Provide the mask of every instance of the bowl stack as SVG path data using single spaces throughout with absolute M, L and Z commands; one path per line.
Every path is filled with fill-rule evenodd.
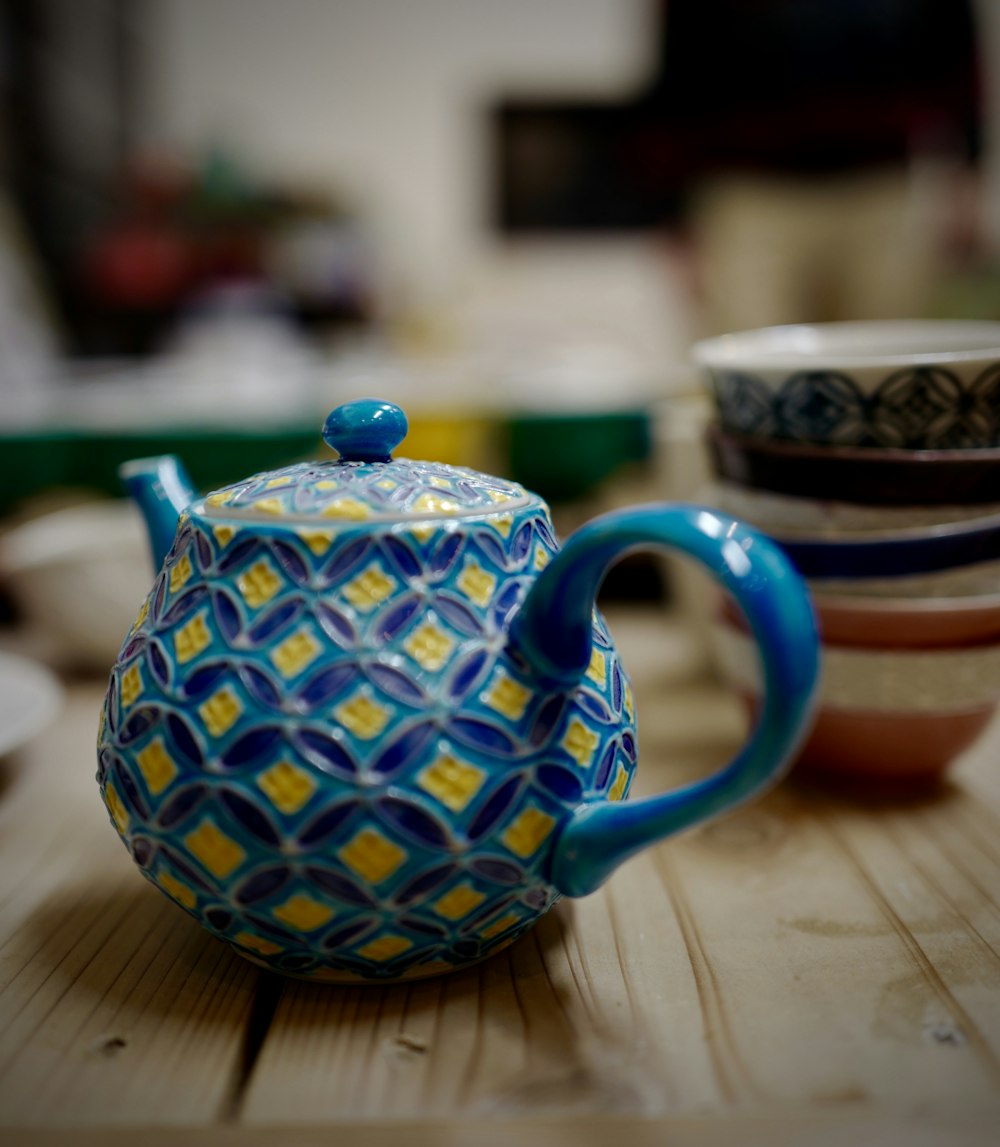
M 760 528 L 783 546 L 810 583 L 823 640 L 824 662 L 818 717 L 797 764 L 800 769 L 852 779 L 914 781 L 935 778 L 980 735 L 1000 702 L 1000 322 L 913 321 L 844 323 L 775 327 L 723 336 L 696 344 L 692 354 L 710 382 L 716 410 L 707 440 L 715 481 L 709 497 L 715 506 Z M 729 602 L 721 605 L 713 633 L 718 666 L 752 703 L 759 688 L 754 652 L 738 612 Z

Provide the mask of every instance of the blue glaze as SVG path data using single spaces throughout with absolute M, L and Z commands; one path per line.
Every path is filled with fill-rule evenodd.
M 330 413 L 323 428 L 323 437 L 328 446 L 336 450 L 343 462 L 386 462 L 390 460 L 392 452 L 406 436 L 409 427 L 404 412 L 394 404 L 372 399 L 363 399 L 340 406 Z
M 179 906 L 245 956 L 277 971 L 322 980 L 380 980 L 438 974 L 488 955 L 516 939 L 563 894 L 582 895 L 641 846 L 747 798 L 781 770 L 803 730 L 815 676 L 816 636 L 803 584 L 774 546 L 722 515 L 693 507 L 650 506 L 597 519 L 559 550 L 546 505 L 513 483 L 455 468 L 404 461 L 381 463 L 354 458 L 344 462 L 304 463 L 256 476 L 196 500 L 174 458 L 136 463 L 124 475 L 145 513 L 161 569 L 112 670 L 98 737 L 98 783 L 112 822 L 143 874 Z M 765 650 L 768 692 L 762 729 L 729 770 L 691 790 L 624 806 L 639 755 L 631 686 L 594 599 L 603 571 L 623 550 L 638 544 L 662 544 L 700 557 L 742 603 Z M 391 449 L 385 436 L 365 449 Z
M 936 527 L 922 532 L 914 531 L 908 536 L 851 540 L 837 539 L 805 541 L 781 538 L 775 539 L 803 576 L 816 579 L 843 579 L 892 577 L 930 573 L 1000 558 L 1000 515 L 991 515 L 975 522 Z
M 625 551 L 639 545 L 657 544 L 689 555 L 700 561 L 740 604 L 758 641 L 764 666 L 765 706 L 750 741 L 728 767 L 703 781 L 674 792 L 626 804 L 590 804 L 581 808 L 565 827 L 554 849 L 551 880 L 563 894 L 585 895 L 603 883 L 618 865 L 651 843 L 714 816 L 751 797 L 783 773 L 809 724 L 818 675 L 818 639 L 813 611 L 801 579 L 778 548 L 759 533 L 714 510 L 697 507 L 653 505 L 604 515 L 577 531 L 537 579 L 512 627 L 512 644 L 546 679 L 568 687 L 582 676 L 591 655 L 590 609 L 606 569 Z
M 145 521 L 154 569 L 160 568 L 173 542 L 180 514 L 191 504 L 196 494 L 183 466 L 175 455 L 132 460 L 119 467 L 119 475 L 126 489 L 142 513 Z

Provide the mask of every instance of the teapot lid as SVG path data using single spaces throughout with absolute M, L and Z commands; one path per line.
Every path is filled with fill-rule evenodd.
M 209 518 L 327 522 L 405 521 L 413 519 L 478 517 L 540 504 L 540 500 L 517 483 L 459 467 L 392 457 L 392 452 L 407 434 L 408 424 L 403 410 L 390 403 L 365 398 L 336 408 L 326 419 L 322 437 L 340 456 L 335 460 L 297 463 L 234 483 L 206 496 L 195 511 Z

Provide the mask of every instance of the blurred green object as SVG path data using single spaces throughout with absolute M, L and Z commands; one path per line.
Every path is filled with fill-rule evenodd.
M 261 470 L 276 468 L 304 457 L 332 456 L 323 444 L 315 423 L 261 430 L 213 428 L 198 430 L 183 428 L 129 432 L 96 433 L 92 431 L 52 430 L 0 434 L 0 515 L 9 513 L 25 500 L 55 489 L 84 489 L 117 497 L 125 495 L 116 470 L 128 459 L 174 453 L 181 456 L 198 489 L 212 490 Z
M 306 421 L 269 428 L 181 427 L 128 431 L 100 431 L 57 428 L 0 433 L 0 515 L 9 514 L 26 500 L 56 489 L 81 489 L 118 498 L 124 494 L 117 472 L 120 464 L 131 459 L 173 453 L 181 457 L 198 490 L 213 490 L 258 471 L 277 468 L 298 460 L 335 456 L 322 442 L 316 422 Z M 517 415 L 506 422 L 506 474 L 550 502 L 567 502 L 587 496 L 624 467 L 649 460 L 653 452 L 649 414 L 642 409 L 617 412 Z
M 930 312 L 932 317 L 995 320 L 1000 319 L 1000 262 L 984 261 L 940 277 L 936 285 Z
M 653 451 L 650 417 L 645 409 L 609 412 L 563 414 L 536 413 L 515 415 L 508 423 L 508 446 L 509 476 L 550 502 L 572 501 L 588 495 L 624 467 L 649 460 Z

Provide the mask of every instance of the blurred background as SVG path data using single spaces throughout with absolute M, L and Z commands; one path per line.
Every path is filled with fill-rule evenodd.
M 16 579 L 39 581 L 40 566 L 76 561 L 88 545 L 124 558 L 135 525 L 79 514 L 25 540 L 24 526 L 119 494 L 116 465 L 132 456 L 177 451 L 203 488 L 323 451 L 317 430 L 332 405 L 367 394 L 400 401 L 412 419 L 405 453 L 512 475 L 552 501 L 561 530 L 622 502 L 696 495 L 702 476 L 703 395 L 685 360 L 691 341 L 704 334 L 777 322 L 925 316 L 1000 318 L 1000 6 L 979 0 L 504 0 L 0 0 L 0 567 L 8 621 L 26 607 Z M 661 568 L 637 561 L 618 578 L 624 597 L 669 594 Z M 135 610 L 124 584 L 111 594 Z M 139 569 L 140 599 L 151 574 Z

